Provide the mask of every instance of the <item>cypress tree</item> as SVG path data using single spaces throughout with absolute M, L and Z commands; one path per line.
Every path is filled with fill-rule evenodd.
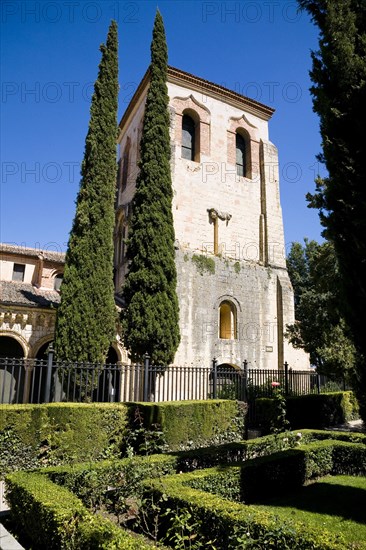
M 116 183 L 116 145 L 117 123 L 118 81 L 118 51 L 117 24 L 112 20 L 109 30 L 106 43 L 101 45 L 102 57 L 91 103 L 90 118 L 81 173 L 81 182 L 76 204 L 76 210 L 67 250 L 64 276 L 61 288 L 61 303 L 57 313 L 55 340 L 56 355 L 59 360 L 100 363 L 104 361 L 116 330 L 116 310 L 114 300 L 113 269 L 113 251 L 114 203 Z
M 161 14 L 157 11 L 154 25 L 151 49 L 150 83 L 147 95 L 140 148 L 140 170 L 136 183 L 136 190 L 132 205 L 132 214 L 127 245 L 127 256 L 129 267 L 123 292 L 126 307 L 122 315 L 122 322 L 126 347 L 130 350 L 133 359 L 140 359 L 146 351 L 154 362 L 166 364 L 172 362 L 180 340 L 178 323 L 179 319 L 178 299 L 176 293 L 176 276 L 172 206 L 172 188 L 170 162 L 171 151 L 170 147 L 167 78 L 167 49 L 164 26 Z
M 353 340 L 357 350 L 357 375 L 355 386 L 358 395 L 362 417 L 366 422 L 366 341 L 365 337 L 366 315 L 366 188 L 366 143 L 364 137 L 364 117 L 366 98 L 366 5 L 364 0 L 299 0 L 300 7 L 307 10 L 320 31 L 319 51 L 312 53 L 313 66 L 310 74 L 312 81 L 313 108 L 320 118 L 320 130 L 322 138 L 322 153 L 318 159 L 325 163 L 329 176 L 323 179 L 318 178 L 316 192 L 308 197 L 311 207 L 319 208 L 321 221 L 325 229 L 323 235 L 333 243 L 337 257 L 341 278 L 343 315 L 353 334 Z

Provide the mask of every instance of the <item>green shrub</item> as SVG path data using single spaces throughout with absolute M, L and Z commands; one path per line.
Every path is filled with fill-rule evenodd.
M 238 467 L 230 466 L 232 467 L 220 468 L 213 468 L 202 470 L 196 472 L 194 478 L 187 482 L 183 482 L 184 485 L 220 496 L 220 497 L 239 502 L 241 501 L 240 480 L 241 467 L 237 466 Z
M 258 457 L 269 455 L 276 452 L 291 448 L 297 448 L 300 444 L 304 444 L 331 439 L 353 443 L 361 443 L 366 444 L 366 434 L 351 432 L 316 430 L 304 429 L 306 430 L 290 431 L 279 434 L 263 436 L 259 438 L 198 449 L 178 452 L 175 454 L 177 458 L 177 470 L 186 472 L 201 468 L 209 468 L 221 464 L 233 464 Z
M 294 521 L 282 522 L 274 515 L 255 507 L 231 501 L 189 486 L 202 472 L 191 473 L 165 477 L 158 481 L 149 481 L 146 486 L 147 494 L 152 496 L 156 501 L 160 501 L 163 515 L 166 510 L 178 510 L 182 514 L 189 511 L 191 524 L 194 528 L 190 535 L 201 544 L 202 548 L 215 548 L 219 550 L 232 550 L 240 548 L 263 548 L 301 550 L 339 550 L 345 548 L 344 541 L 342 535 L 336 536 L 324 530 L 320 533 L 307 530 L 306 525 Z M 164 537 L 167 527 L 163 521 L 160 525 L 160 536 Z
M 295 397 L 287 397 L 287 408 L 288 418 L 293 429 L 306 426 L 308 428 L 322 428 L 342 424 L 355 417 L 356 411 L 355 412 L 356 402 L 352 392 L 333 392 L 335 393 L 317 394 L 313 394 Z
M 82 549 L 129 550 L 151 550 L 152 546 L 146 543 L 144 539 L 137 535 L 131 535 L 114 525 L 110 521 L 98 516 L 93 515 L 85 508 L 80 500 L 66 489 L 53 483 L 45 476 L 38 473 L 17 472 L 8 475 L 6 479 L 7 489 L 7 498 L 11 507 L 11 515 L 18 524 L 21 517 L 21 527 L 38 550 Z
M 87 460 L 96 461 L 111 457 L 120 457 L 122 448 L 145 454 L 151 454 L 164 451 L 168 447 L 172 450 L 186 448 L 195 448 L 217 443 L 242 439 L 244 435 L 245 406 L 235 401 L 221 400 L 209 400 L 162 403 L 112 403 L 85 404 L 73 403 L 62 403 L 35 405 L 3 405 L 0 420 L 0 472 L 32 469 L 42 466 L 79 462 Z M 137 411 L 139 411 L 143 422 L 135 423 Z
M 77 462 L 85 460 L 98 460 L 118 454 L 126 434 L 127 426 L 127 407 L 123 404 L 108 404 L 104 403 L 92 404 L 66 403 L 57 403 L 53 404 L 29 405 L 3 405 L 0 417 L 0 443 L 1 447 L 0 462 L 0 471 L 5 472 L 20 469 L 31 469 L 39 466 Z
M 241 493 L 243 500 L 247 503 L 259 502 L 264 498 L 279 494 L 287 493 L 298 489 L 307 481 L 330 474 L 351 474 L 364 475 L 366 471 L 366 445 L 358 444 L 328 440 L 329 441 L 315 442 L 295 449 L 291 449 L 247 462 L 242 466 L 241 481 Z
M 140 493 L 142 482 L 145 478 L 152 478 L 159 477 L 176 472 L 177 458 L 171 455 L 150 455 L 152 456 L 127 458 L 116 460 L 108 460 L 93 464 L 89 463 L 74 464 L 42 469 L 41 472 L 49 477 L 53 482 L 66 487 L 82 500 L 87 507 L 96 510 L 105 502 L 108 488 L 114 488 L 125 496 Z
M 189 517 L 192 534 L 202 547 L 222 549 L 247 548 L 284 548 L 300 550 L 305 549 L 339 549 L 348 547 L 342 535 L 334 535 L 325 531 L 321 532 L 307 529 L 305 524 L 290 520 L 284 521 L 269 512 L 255 506 L 239 504 L 239 500 L 258 502 L 261 498 L 271 496 L 301 487 L 307 481 L 327 474 L 352 473 L 357 475 L 366 473 L 366 445 L 362 443 L 354 444 L 346 441 L 316 441 L 316 442 L 279 453 L 245 462 L 239 466 L 222 466 L 174 476 L 168 476 L 158 481 L 147 481 L 147 493 L 153 495 L 156 501 L 160 500 L 161 512 L 178 510 L 182 517 Z M 166 527 L 165 522 L 160 522 L 161 536 L 165 533 Z M 311 431 L 307 430 L 302 436 L 304 440 L 311 437 Z M 274 442 L 279 436 L 271 436 Z
M 358 418 L 358 404 L 353 392 L 348 391 L 344 392 L 339 392 L 319 394 L 312 394 L 286 398 L 287 418 L 293 430 L 301 427 L 314 428 L 328 427 L 344 423 L 353 419 Z M 273 425 L 273 419 L 276 414 L 276 404 L 274 398 L 258 398 L 255 403 L 256 409 L 256 424 L 261 430 L 264 435 L 270 433 Z
M 143 419 L 145 429 L 154 429 L 159 426 L 164 435 L 164 439 L 171 450 L 177 450 L 187 448 L 195 448 L 230 441 L 237 441 L 244 438 L 244 421 L 246 409 L 242 404 L 236 401 L 222 400 L 208 400 L 204 401 L 188 401 L 153 403 L 141 403 L 129 404 L 130 429 L 134 430 L 134 422 L 136 415 L 136 408 L 138 408 Z
M 357 432 L 349 432 L 325 430 L 308 429 L 300 430 L 303 443 L 306 443 L 316 441 L 321 441 L 329 439 L 341 441 L 345 441 L 351 443 L 361 443 L 366 444 L 366 434 Z
M 142 512 L 144 520 L 150 516 L 160 525 L 160 535 L 169 534 L 169 540 L 176 544 L 191 541 L 195 548 L 239 549 L 244 542 L 252 548 L 336 549 L 345 547 L 331 535 L 307 532 L 305 526 L 279 522 L 275 517 L 254 507 L 244 506 L 237 501 L 247 498 L 248 487 L 256 497 L 268 494 L 268 488 L 281 491 L 301 485 L 304 481 L 329 473 L 366 473 L 366 435 L 362 434 L 309 430 L 303 430 L 299 433 L 290 432 L 203 449 L 151 456 L 102 461 L 97 463 L 73 464 L 41 469 L 42 474 L 15 473 L 8 476 L 9 498 L 14 516 L 23 517 L 23 508 L 27 509 L 24 522 L 28 533 L 40 549 L 54 547 L 43 542 L 49 531 L 55 532 L 57 548 L 145 548 L 142 543 L 125 539 L 126 533 L 97 516 L 90 515 L 80 500 L 95 510 L 103 503 L 118 515 L 128 512 L 132 496 L 146 507 Z M 187 474 L 171 475 L 179 470 L 201 468 L 206 464 L 225 462 L 225 460 L 237 466 L 220 466 Z M 282 453 L 276 452 L 287 447 L 294 447 Z M 339 441 L 325 440 L 335 436 Z M 66 486 L 57 487 L 52 481 Z M 113 488 L 112 499 L 108 486 Z M 311 441 L 309 445 L 298 445 Z M 143 481 L 149 475 L 150 481 Z M 176 532 L 177 524 L 181 530 Z

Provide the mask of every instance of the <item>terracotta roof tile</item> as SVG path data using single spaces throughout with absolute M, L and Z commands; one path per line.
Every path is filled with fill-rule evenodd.
M 63 263 L 65 262 L 65 253 L 63 252 L 50 251 L 46 250 L 31 248 L 13 245 L 4 243 L 0 243 L 0 253 L 5 253 L 23 255 L 31 257 L 38 257 L 41 253 L 45 260 L 51 261 L 55 261 Z
M 19 305 L 31 307 L 52 307 L 57 306 L 60 302 L 60 294 L 56 291 L 39 289 L 28 283 L 8 281 L 0 281 L 0 303 L 7 305 Z

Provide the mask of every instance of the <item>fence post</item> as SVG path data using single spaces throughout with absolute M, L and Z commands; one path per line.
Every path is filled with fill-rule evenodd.
M 217 359 L 214 357 L 212 361 L 212 365 L 213 381 L 213 399 L 217 399 Z
M 46 380 L 44 396 L 44 402 L 49 404 L 50 400 L 51 389 L 52 369 L 53 365 L 54 351 L 52 342 L 51 342 L 48 348 L 48 358 L 47 367 Z
M 316 373 L 316 379 L 317 391 L 319 395 L 321 393 L 320 382 L 320 377 L 319 373 Z
M 149 360 L 150 358 L 147 352 L 146 352 L 144 356 L 144 385 L 143 400 L 144 402 L 148 402 L 148 398 L 149 380 Z
M 289 390 L 288 369 L 288 364 L 286 361 L 284 364 L 285 386 L 285 395 L 288 396 Z
M 243 401 L 247 402 L 248 400 L 247 395 L 248 375 L 248 362 L 249 361 L 245 360 L 243 362 Z

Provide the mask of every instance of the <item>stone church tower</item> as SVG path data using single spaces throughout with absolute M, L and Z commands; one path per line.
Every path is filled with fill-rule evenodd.
M 198 365 L 210 367 L 214 355 L 219 363 L 240 367 L 245 359 L 250 367 L 282 369 L 286 360 L 293 369 L 305 369 L 309 367 L 308 357 L 302 351 L 293 349 L 284 338 L 285 326 L 294 322 L 294 305 L 293 292 L 286 268 L 284 234 L 279 192 L 279 178 L 277 148 L 268 139 L 268 123 L 274 110 L 228 89 L 169 66 L 167 82 L 169 98 L 171 146 L 172 150 L 173 214 L 176 240 L 177 292 L 179 297 L 181 342 L 174 361 L 178 365 Z M 120 123 L 119 145 L 120 151 L 115 236 L 115 280 L 117 293 L 121 293 L 127 268 L 125 254 L 131 205 L 134 193 L 146 95 L 149 84 L 148 71 L 136 91 Z

